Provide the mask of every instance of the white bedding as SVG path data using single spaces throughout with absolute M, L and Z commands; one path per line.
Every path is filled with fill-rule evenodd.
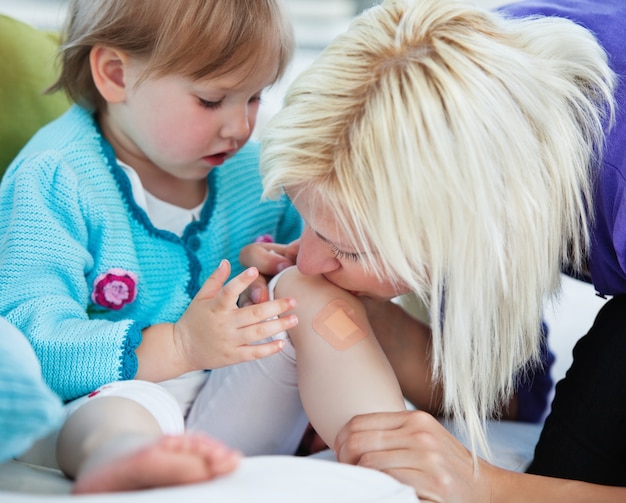
M 122 503 L 169 503 L 176 501 L 183 503 L 207 502 L 286 503 L 372 503 L 376 502 L 395 503 L 414 503 L 418 501 L 412 489 L 377 471 L 336 463 L 328 451 L 319 455 L 307 458 L 283 456 L 262 456 L 243 459 L 240 468 L 233 474 L 211 482 L 186 486 L 153 490 L 90 496 L 70 496 L 71 483 L 58 471 L 16 461 L 0 465 L 0 502 L 21 503 L 107 502 Z M 523 471 L 531 459 L 542 426 L 503 421 L 489 423 L 488 437 L 495 465 L 517 471 Z M 454 425 L 446 424 L 450 429 L 454 432 Z
M 321 459 L 283 456 L 261 456 L 244 458 L 238 470 L 228 476 L 206 483 L 154 490 L 87 496 L 69 496 L 70 484 L 57 471 L 36 468 L 31 465 L 13 462 L 0 466 L 0 487 L 12 488 L 12 491 L 0 489 L 0 501 L 15 503 L 98 502 L 109 501 L 117 503 L 171 503 L 175 501 L 189 503 L 201 502 L 292 503 L 317 503 L 321 502 L 362 503 L 386 502 L 393 503 L 414 503 L 418 501 L 412 488 L 401 484 L 383 473 Z

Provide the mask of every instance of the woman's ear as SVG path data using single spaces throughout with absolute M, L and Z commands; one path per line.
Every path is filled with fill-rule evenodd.
M 89 59 L 93 79 L 96 87 L 104 99 L 109 103 L 118 103 L 125 100 L 128 87 L 127 77 L 129 58 L 127 54 L 122 51 L 108 47 L 102 46 L 93 46 L 90 52 Z

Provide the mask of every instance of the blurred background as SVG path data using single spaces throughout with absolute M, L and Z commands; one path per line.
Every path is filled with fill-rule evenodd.
M 295 58 L 285 78 L 265 94 L 257 123 L 255 134 L 259 136 L 265 123 L 280 107 L 285 90 L 290 81 L 302 70 L 307 67 L 321 50 L 337 35 L 345 30 L 353 17 L 363 10 L 379 2 L 378 0 L 284 0 L 294 22 L 297 45 Z M 605 301 L 595 295 L 591 285 L 563 276 L 563 292 L 558 302 L 546 305 L 546 319 L 550 328 L 550 345 L 557 357 L 553 373 L 554 380 L 558 380 L 564 375 L 571 362 L 571 350 L 577 339 L 585 334 L 591 325 L 596 313 Z M 0 14 L 5 14 L 21 20 L 43 30 L 57 31 L 61 29 L 67 10 L 68 0 L 0 0 Z M 473 3 L 489 8 L 504 4 L 504 0 L 473 0 Z
M 277 84 L 265 94 L 261 111 L 257 122 L 256 135 L 260 134 L 266 121 L 279 109 L 287 85 L 300 71 L 307 67 L 319 52 L 337 35 L 344 31 L 352 19 L 363 10 L 382 0 L 284 0 L 287 8 L 294 22 L 297 47 L 296 55 L 283 81 Z M 16 18 L 43 30 L 58 31 L 62 29 L 68 6 L 69 0 L 0 0 L 0 13 Z M 488 7 L 498 6 L 503 0 L 478 0 L 474 3 Z

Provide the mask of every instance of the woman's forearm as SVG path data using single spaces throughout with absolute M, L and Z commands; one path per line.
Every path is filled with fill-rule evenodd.
M 526 503 L 530 501 L 537 503 L 550 503 L 557 502 L 580 503 L 587 502 L 620 503 L 626 501 L 626 488 L 622 487 L 605 486 L 579 481 L 556 478 L 509 471 L 491 466 L 486 469 L 490 472 L 491 486 L 491 503 Z
M 371 325 L 383 349 L 395 372 L 405 397 L 418 408 L 436 414 L 441 413 L 442 395 L 442 389 L 440 385 L 432 382 L 432 371 L 430 355 L 430 341 L 431 333 L 429 327 L 409 314 L 400 306 L 392 302 L 384 302 L 364 300 Z

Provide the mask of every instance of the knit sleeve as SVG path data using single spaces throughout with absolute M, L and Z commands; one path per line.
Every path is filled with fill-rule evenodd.
M 90 240 L 89 229 L 85 220 L 79 180 L 76 175 L 56 154 L 44 153 L 25 158 L 5 175 L 0 188 L 0 236 L 0 312 L 26 335 L 40 361 L 45 382 L 64 400 L 70 400 L 88 393 L 102 384 L 134 376 L 137 366 L 134 350 L 141 340 L 141 332 L 132 320 L 111 321 L 102 319 L 90 319 L 87 312 L 89 293 L 86 276 L 93 266 L 96 247 Z
M 30 346 L 22 334 L 4 319 L 0 316 L 0 439 L 0 462 L 3 462 L 26 451 L 34 441 L 42 437 L 61 424 L 64 414 L 61 402 L 43 383 L 39 364 Z

